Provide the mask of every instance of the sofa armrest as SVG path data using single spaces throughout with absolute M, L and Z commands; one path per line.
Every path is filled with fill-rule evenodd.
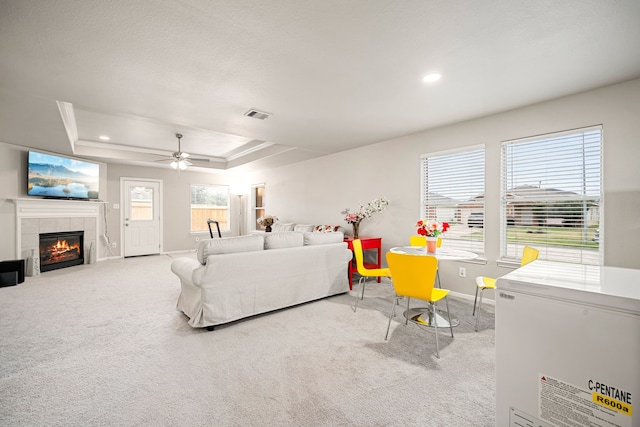
M 197 260 L 190 258 L 183 257 L 179 257 L 172 262 L 171 267 L 172 272 L 176 274 L 181 280 L 194 286 L 193 278 L 194 272 L 202 266 Z

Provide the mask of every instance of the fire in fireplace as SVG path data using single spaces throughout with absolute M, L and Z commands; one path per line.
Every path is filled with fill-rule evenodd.
M 44 272 L 56 269 L 79 265 L 84 263 L 84 251 L 83 246 L 84 231 L 75 231 L 73 232 L 65 232 L 40 234 L 39 244 L 40 260 L 40 270 Z

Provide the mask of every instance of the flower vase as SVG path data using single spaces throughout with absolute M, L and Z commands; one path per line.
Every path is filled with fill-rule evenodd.
M 272 227 L 268 225 L 265 228 L 265 232 L 270 232 L 272 231 Z
M 426 236 L 427 246 L 427 252 L 430 253 L 436 253 L 437 243 L 437 237 L 433 237 L 429 236 L 427 238 Z
M 359 238 L 359 223 L 352 223 L 353 229 L 354 240 Z

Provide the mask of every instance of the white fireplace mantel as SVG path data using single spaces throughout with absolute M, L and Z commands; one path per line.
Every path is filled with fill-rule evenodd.
M 17 218 L 45 218 L 68 217 L 98 217 L 102 206 L 103 202 L 99 202 L 79 200 L 49 199 L 39 199 L 21 198 L 12 200 L 16 206 L 16 212 Z
M 95 235 L 89 238 L 90 241 L 98 242 L 98 220 L 100 216 L 100 210 L 104 207 L 104 202 L 100 201 L 29 198 L 18 198 L 12 200 L 16 207 L 16 258 L 23 258 L 24 256 L 22 224 L 22 219 L 45 219 L 68 218 L 93 218 L 95 222 L 92 232 L 95 230 Z

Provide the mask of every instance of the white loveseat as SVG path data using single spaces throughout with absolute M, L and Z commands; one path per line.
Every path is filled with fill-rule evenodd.
M 195 328 L 213 326 L 341 293 L 348 292 L 348 265 L 353 255 L 343 240 L 343 233 L 281 232 L 200 241 L 196 259 L 181 257 L 173 261 L 171 269 L 181 280 L 181 291 L 176 307 L 189 317 L 189 325 Z

